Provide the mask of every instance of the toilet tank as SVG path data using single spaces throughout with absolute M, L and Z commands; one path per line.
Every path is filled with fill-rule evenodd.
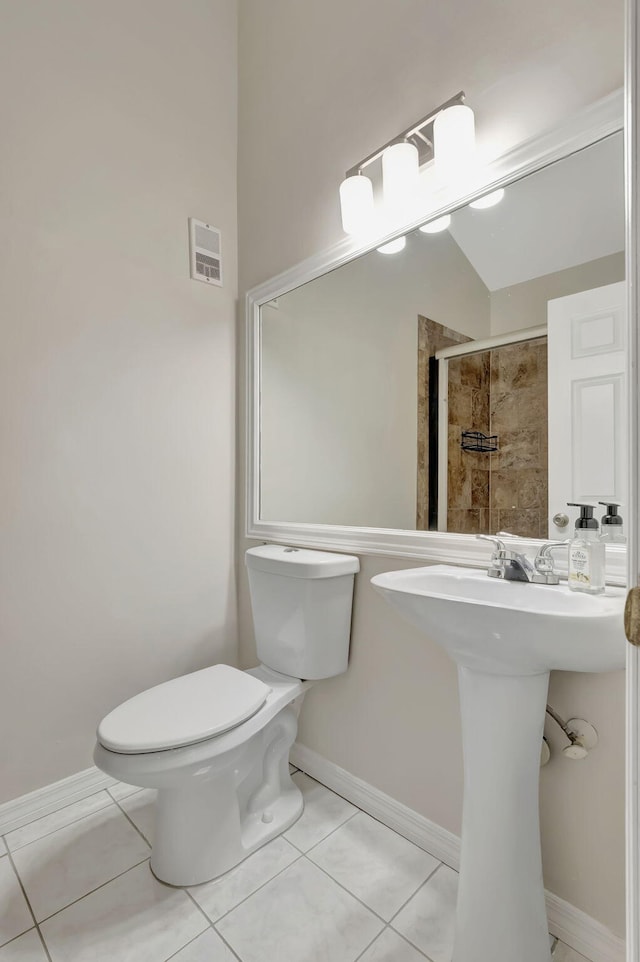
M 346 671 L 348 660 L 354 575 L 359 569 L 358 557 L 327 552 L 274 545 L 262 545 L 246 550 L 245 561 L 247 566 L 258 657 L 261 663 L 278 672 L 305 680 L 327 678 Z

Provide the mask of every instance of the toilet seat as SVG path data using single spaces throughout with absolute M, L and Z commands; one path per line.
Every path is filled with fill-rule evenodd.
M 122 754 L 145 754 L 193 745 L 232 730 L 257 713 L 265 703 L 272 689 L 257 677 L 226 665 L 216 665 L 169 681 L 136 695 L 115 709 L 103 719 L 98 728 L 97 737 L 100 744 L 110 751 Z

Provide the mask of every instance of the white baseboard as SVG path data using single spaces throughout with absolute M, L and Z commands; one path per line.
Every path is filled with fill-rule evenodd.
M 550 892 L 546 891 L 546 905 L 550 933 L 593 962 L 625 962 L 626 956 L 625 942 L 615 935 L 602 924 L 574 906 Z
M 94 794 L 116 783 L 115 779 L 92 767 L 83 771 L 13 800 L 0 804 L 0 836 L 21 827 L 37 819 L 57 811 L 65 806 Z
M 460 838 L 379 790 L 348 772 L 307 747 L 297 743 L 292 748 L 290 758 L 292 763 L 306 773 L 454 869 L 459 869 Z M 597 921 L 552 893 L 545 892 L 549 932 L 592 962 L 625 962 L 625 943 Z
M 317 753 L 296 742 L 290 753 L 291 763 L 360 808 L 457 871 L 459 867 L 460 843 L 459 837 L 435 824 L 413 810 L 336 765 Z

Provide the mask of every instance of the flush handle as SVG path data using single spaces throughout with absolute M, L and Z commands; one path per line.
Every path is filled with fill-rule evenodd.
M 624 615 L 624 623 L 625 633 L 628 641 L 635 646 L 640 646 L 640 587 L 635 587 L 629 590 L 626 601 Z

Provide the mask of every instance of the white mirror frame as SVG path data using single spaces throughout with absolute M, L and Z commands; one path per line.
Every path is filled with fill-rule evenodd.
M 566 123 L 520 145 L 487 167 L 485 179 L 472 193 L 449 195 L 444 206 L 442 198 L 438 201 L 440 206 L 421 213 L 419 219 L 404 225 L 402 230 L 360 246 L 348 238 L 248 292 L 246 299 L 247 341 L 247 437 L 246 534 L 248 538 L 303 546 L 472 566 L 486 566 L 489 556 L 488 547 L 471 535 L 437 532 L 261 520 L 260 515 L 260 435 L 261 359 L 260 314 L 261 306 L 315 278 L 345 264 L 394 237 L 415 229 L 426 220 L 441 216 L 468 203 L 489 189 L 497 189 L 538 170 L 624 128 L 624 94 L 618 91 L 577 114 Z M 607 552 L 607 575 L 611 582 L 625 584 L 627 572 L 626 551 L 624 547 L 610 546 Z M 524 550 L 535 554 L 540 541 L 523 542 Z

